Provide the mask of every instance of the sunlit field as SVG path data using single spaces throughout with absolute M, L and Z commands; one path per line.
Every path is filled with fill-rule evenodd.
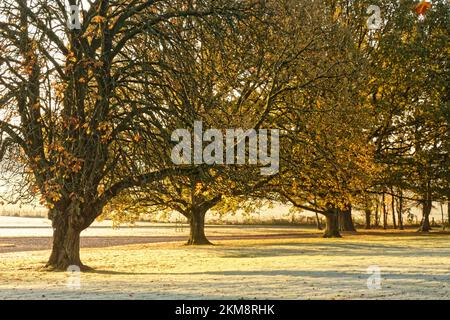
M 94 236 L 99 240 L 113 236 L 117 240 L 139 242 L 134 244 L 111 246 L 107 243 L 100 243 L 98 248 L 83 247 L 81 253 L 83 261 L 95 270 L 81 274 L 79 289 L 71 286 L 72 276 L 66 272 L 48 272 L 41 269 L 51 253 L 47 250 L 14 252 L 12 244 L 0 239 L 0 299 L 270 299 L 450 299 L 450 234 L 436 231 L 426 235 L 412 231 L 361 230 L 357 233 L 345 233 L 342 239 L 323 239 L 320 232 L 312 228 L 288 227 L 208 226 L 206 230 L 215 245 L 211 246 L 188 247 L 184 245 L 185 230 L 180 232 L 173 224 L 149 225 L 131 229 L 111 230 L 105 223 L 94 225 L 81 239 L 88 246 L 97 246 L 85 239 Z M 368 281 L 372 273 L 367 272 L 370 266 L 379 266 L 381 275 L 381 288 L 368 289 Z M 46 236 L 42 230 L 49 231 L 43 224 L 35 223 L 35 228 L 26 230 L 40 230 L 41 236 Z M 20 229 L 10 229 L 10 235 L 19 236 Z M 148 243 L 139 243 L 140 236 L 143 241 Z M 21 237 L 28 236 L 22 231 Z M 240 239 L 229 240 L 222 237 Z

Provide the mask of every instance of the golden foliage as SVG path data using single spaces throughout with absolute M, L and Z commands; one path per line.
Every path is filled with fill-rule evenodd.
M 432 6 L 431 2 L 423 1 L 421 2 L 415 6 L 415 10 L 416 14 L 420 15 L 424 15 Z

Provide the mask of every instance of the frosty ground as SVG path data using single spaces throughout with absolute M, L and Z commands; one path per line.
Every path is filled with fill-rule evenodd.
M 66 272 L 51 273 L 41 270 L 49 254 L 49 250 L 0 252 L 0 299 L 450 299 L 450 234 L 436 232 L 426 235 L 410 231 L 406 232 L 361 231 L 357 234 L 345 234 L 343 239 L 322 239 L 316 230 L 296 227 L 208 227 L 207 232 L 217 239 L 214 246 L 200 247 L 187 247 L 182 240 L 187 230 L 163 227 L 113 230 L 98 225 L 86 235 L 100 239 L 106 236 L 127 239 L 166 234 L 168 239 L 164 238 L 151 243 L 139 243 L 117 246 L 102 245 L 95 248 L 83 248 L 81 253 L 84 263 L 94 268 L 94 271 L 81 274 L 80 289 L 67 287 L 69 276 Z M 368 289 L 367 280 L 371 275 L 366 272 L 369 266 L 377 266 L 381 269 L 382 285 L 380 290 Z M 0 248 L 15 245 L 2 241 L 2 237 L 28 237 L 33 234 L 4 226 L 0 231 Z M 46 236 L 46 227 L 36 228 L 37 236 Z M 265 239 L 260 236 L 267 234 L 271 236 Z

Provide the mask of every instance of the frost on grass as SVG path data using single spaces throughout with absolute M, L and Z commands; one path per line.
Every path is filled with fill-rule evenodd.
M 81 290 L 67 288 L 67 277 L 65 273 L 49 273 L 39 270 L 50 252 L 44 251 L 0 254 L 0 299 L 7 299 L 217 299 L 383 299 L 387 298 L 410 299 L 450 299 L 450 264 L 449 235 L 434 235 L 424 236 L 404 235 L 357 235 L 335 240 L 315 238 L 219 241 L 215 247 L 190 248 L 178 243 L 138 245 L 82 250 L 83 260 L 97 271 L 81 274 Z M 374 264 L 381 268 L 382 290 L 368 290 L 367 285 L 367 268 Z

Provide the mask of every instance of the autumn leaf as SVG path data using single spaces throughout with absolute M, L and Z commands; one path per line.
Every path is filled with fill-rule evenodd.
M 142 140 L 142 136 L 141 138 L 140 133 L 139 135 L 138 133 L 133 136 L 133 141 L 138 142 Z
M 203 186 L 203 184 L 199 182 L 197 184 L 196 182 L 195 189 L 195 194 L 198 195 L 201 193 Z
M 93 17 L 91 21 L 94 23 L 102 23 L 106 21 L 106 18 L 101 16 L 97 16 Z
M 71 62 L 75 62 L 73 63 L 77 62 L 77 58 L 75 56 L 74 52 L 70 52 L 67 56 L 67 61 Z
M 342 13 L 342 8 L 339 6 L 337 6 L 333 16 L 333 18 L 335 21 L 338 20 Z
M 433 5 L 429 2 L 423 1 L 422 2 L 418 4 L 415 8 L 415 11 L 418 15 L 422 15 L 426 13 L 432 6 Z

